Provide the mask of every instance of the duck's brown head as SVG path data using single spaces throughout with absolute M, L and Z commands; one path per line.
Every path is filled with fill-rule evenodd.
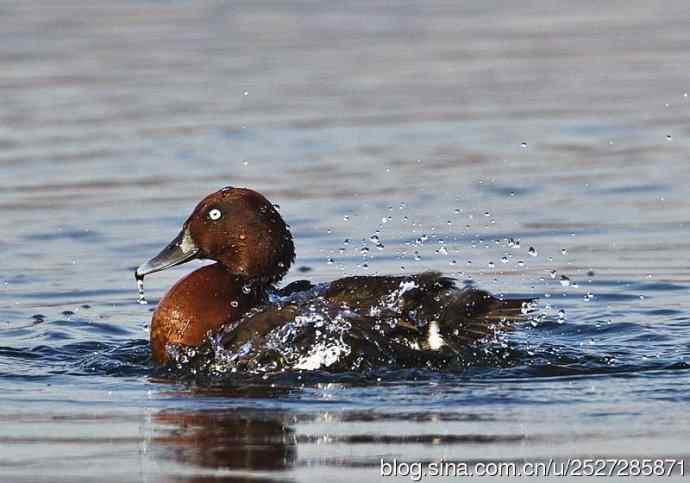
M 252 283 L 268 285 L 275 283 L 285 275 L 294 259 L 294 246 L 289 229 L 276 209 L 264 196 L 250 189 L 227 187 L 209 195 L 200 202 L 186 221 L 177 237 L 155 257 L 138 267 L 135 273 L 138 280 L 149 274 L 166 269 L 194 259 L 208 259 L 218 261 L 230 273 L 241 277 Z

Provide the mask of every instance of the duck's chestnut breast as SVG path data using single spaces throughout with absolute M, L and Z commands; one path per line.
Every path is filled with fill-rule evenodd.
M 201 268 L 180 279 L 166 294 L 159 304 L 153 315 L 151 326 L 151 345 L 153 358 L 161 364 L 168 361 L 167 344 L 198 346 L 210 332 L 215 331 L 225 323 L 236 320 L 262 300 L 264 294 L 257 290 L 243 289 L 245 285 L 239 277 L 227 271 L 222 264 L 216 263 Z

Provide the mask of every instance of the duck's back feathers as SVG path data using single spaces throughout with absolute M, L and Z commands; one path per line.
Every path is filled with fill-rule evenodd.
M 399 298 L 400 305 L 406 307 L 417 305 L 431 294 L 439 293 L 456 288 L 454 279 L 443 276 L 437 272 L 426 272 L 409 276 L 356 276 L 344 278 L 332 282 L 324 295 L 329 300 L 357 310 L 367 310 L 373 307 L 380 305 L 383 300 L 388 299 Z
M 282 288 L 275 291 L 275 294 L 280 297 L 288 297 L 294 294 L 310 290 L 315 287 L 310 281 L 306 280 L 298 280 L 291 283 Z

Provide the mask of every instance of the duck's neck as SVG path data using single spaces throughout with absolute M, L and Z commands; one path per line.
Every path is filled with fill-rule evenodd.
M 153 316 L 151 328 L 151 345 L 154 359 L 160 362 L 166 362 L 168 358 L 166 347 L 171 344 L 177 345 L 196 346 L 202 343 L 208 335 L 215 332 L 225 324 L 239 319 L 248 311 L 265 301 L 267 296 L 268 285 L 230 272 L 220 262 L 202 267 L 179 280 L 166 294 L 160 302 Z

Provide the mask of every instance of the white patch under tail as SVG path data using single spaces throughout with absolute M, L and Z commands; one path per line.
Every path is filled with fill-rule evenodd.
M 439 350 L 445 343 L 440 331 L 437 321 L 432 321 L 428 327 L 427 341 L 428 345 L 431 350 Z

